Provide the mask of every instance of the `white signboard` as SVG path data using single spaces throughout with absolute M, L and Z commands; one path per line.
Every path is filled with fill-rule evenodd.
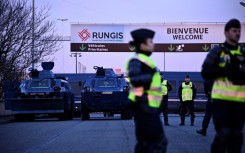
M 71 24 L 71 51 L 75 51 L 94 52 L 98 51 L 101 52 L 128 52 L 132 51 L 132 48 L 129 48 L 128 43 L 132 38 L 130 34 L 131 31 L 142 28 L 150 29 L 156 32 L 154 39 L 154 41 L 156 44 L 156 52 L 176 51 L 199 52 L 205 52 L 214 46 L 225 41 L 224 30 L 225 23 L 209 24 L 204 24 L 200 23 L 194 24 L 185 23 L 175 24 L 170 24 L 166 23 L 167 24 L 103 24 Z M 241 37 L 240 42 L 245 44 L 245 23 L 243 23 L 241 30 Z

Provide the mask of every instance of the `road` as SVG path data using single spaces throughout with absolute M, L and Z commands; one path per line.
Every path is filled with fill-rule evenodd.
M 78 117 L 71 121 L 59 121 L 55 119 L 37 119 L 32 122 L 13 122 L 0 124 L 0 152 L 3 153 L 133 153 L 134 151 L 135 140 L 134 129 L 134 120 L 120 120 L 119 117 L 111 118 L 103 118 L 101 114 L 93 114 L 92 120 L 88 121 L 81 121 Z M 190 126 L 188 117 L 186 120 L 186 126 L 182 127 L 179 126 L 179 117 L 176 115 L 170 115 L 169 119 L 171 126 L 167 127 L 164 127 L 169 142 L 168 147 L 168 153 L 209 153 L 211 143 L 215 134 L 212 122 L 208 131 L 208 135 L 205 137 L 198 135 L 195 132 L 201 125 L 202 118 L 203 114 L 199 114 L 196 118 L 195 126 Z M 245 143 L 243 147 L 243 152 L 245 152 Z

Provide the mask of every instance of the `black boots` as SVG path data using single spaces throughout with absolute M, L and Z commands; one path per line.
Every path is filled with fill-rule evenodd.
M 183 119 L 179 125 L 180 126 L 184 126 L 185 125 L 185 121 Z
M 184 126 L 185 124 L 185 116 L 181 116 L 181 124 L 180 122 L 179 126 Z
M 164 124 L 165 126 L 169 126 L 168 119 L 169 118 L 164 118 Z
M 185 120 L 183 119 L 181 119 L 181 123 L 178 125 L 183 126 L 185 125 Z M 189 125 L 194 126 L 194 118 L 191 118 L 191 124 Z
M 194 126 L 195 115 L 192 115 L 191 118 L 191 126 Z
M 196 131 L 197 133 L 202 135 L 205 136 L 206 136 L 207 132 L 206 134 L 206 130 L 202 129 Z

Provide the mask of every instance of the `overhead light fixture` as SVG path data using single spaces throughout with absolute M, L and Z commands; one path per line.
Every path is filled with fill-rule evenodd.
M 240 2 L 240 6 L 241 4 L 244 8 L 245 6 L 245 2 Z

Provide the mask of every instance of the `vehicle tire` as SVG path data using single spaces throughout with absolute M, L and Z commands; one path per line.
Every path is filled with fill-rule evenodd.
M 26 120 L 25 119 L 25 115 L 23 114 L 16 114 L 15 113 L 14 118 L 15 116 L 14 121 L 19 122 Z
M 35 114 L 16 114 L 14 115 L 15 117 L 14 121 L 21 122 L 30 121 L 34 121 L 35 119 Z
M 69 120 L 73 120 L 74 114 L 74 99 L 72 95 L 71 97 L 71 103 L 70 107 L 71 107 L 69 111 L 68 112 L 68 118 Z
M 125 108 L 121 113 L 121 119 L 124 120 L 128 120 L 132 119 L 132 114 L 130 109 L 129 108 Z
M 63 113 L 59 114 L 59 118 L 58 116 L 59 120 L 63 121 L 68 120 L 69 116 L 68 118 L 68 112 L 66 111 Z
M 73 114 L 73 110 L 70 110 L 68 113 L 68 118 L 69 120 L 73 120 L 74 116 Z
M 26 120 L 29 121 L 34 121 L 35 119 L 35 114 L 28 114 L 26 115 L 25 116 Z
M 189 116 L 190 115 L 190 111 L 188 107 L 187 108 L 185 114 L 187 116 Z M 182 108 L 182 106 L 179 106 L 178 114 L 181 116 Z
M 113 114 L 112 112 L 108 114 L 110 118 L 111 117 L 114 117 L 114 112 Z
M 67 95 L 64 95 L 64 99 L 63 97 L 64 101 L 64 113 L 59 114 L 59 120 L 68 120 L 69 118 L 69 114 L 68 101 Z
M 89 120 L 90 118 L 90 116 L 89 111 L 85 105 L 85 104 L 82 103 L 81 106 L 81 119 L 84 120 Z

